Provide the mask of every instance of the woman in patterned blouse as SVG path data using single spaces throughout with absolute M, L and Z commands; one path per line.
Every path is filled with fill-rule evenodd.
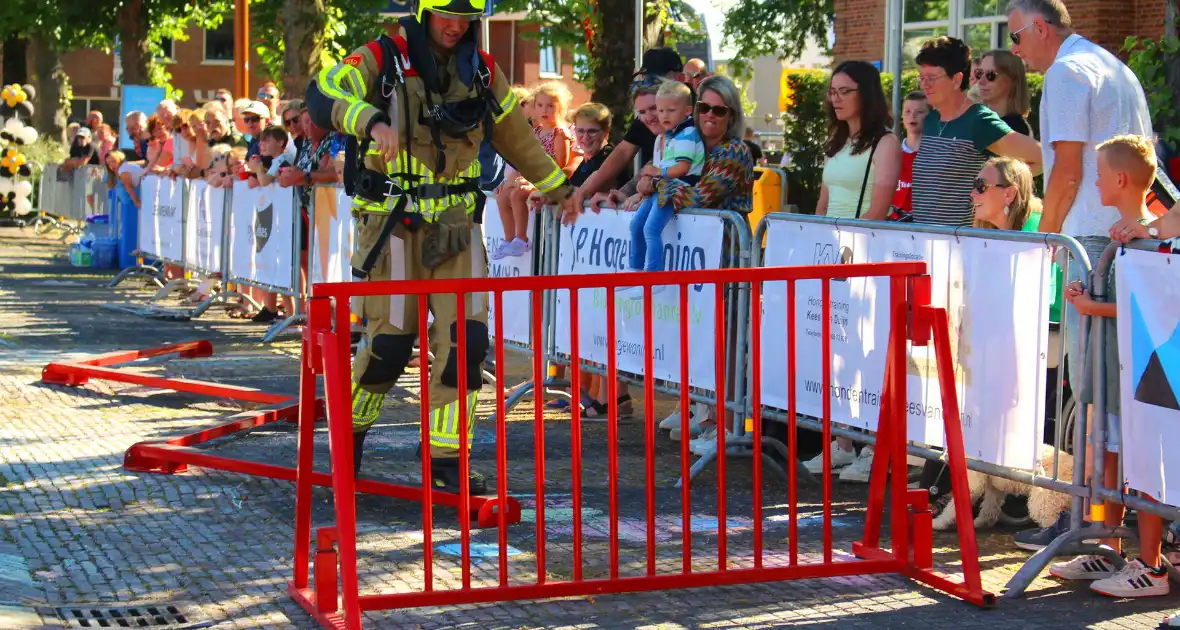
M 707 78 L 699 87 L 699 97 L 694 113 L 696 124 L 708 151 L 701 179 L 693 186 L 680 186 L 671 199 L 677 211 L 688 208 L 701 208 L 731 210 L 745 214 L 751 211 L 753 183 L 755 179 L 754 162 L 749 150 L 742 140 L 745 125 L 739 90 L 728 77 L 721 76 Z M 638 183 L 638 193 L 626 198 L 617 190 L 596 195 L 589 204 L 596 208 L 599 203 L 612 208 L 622 201 L 624 209 L 634 210 L 643 196 L 653 190 L 650 178 L 641 178 Z M 567 216 L 562 219 L 568 225 L 575 221 L 577 216 Z

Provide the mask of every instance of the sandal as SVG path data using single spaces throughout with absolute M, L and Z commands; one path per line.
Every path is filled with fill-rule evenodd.
M 603 403 L 595 401 L 584 404 L 581 416 L 583 420 L 602 422 L 608 421 L 609 417 L 609 408 Z M 632 400 L 629 395 L 619 396 L 616 402 L 619 419 L 629 418 L 633 413 L 633 409 L 631 405 Z

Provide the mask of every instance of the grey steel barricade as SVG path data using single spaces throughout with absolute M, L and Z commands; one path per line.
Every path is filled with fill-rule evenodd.
M 38 193 L 38 216 L 33 226 L 40 235 L 52 229 L 65 229 L 68 234 L 80 231 L 76 223 L 83 218 L 80 208 L 74 208 L 72 188 L 73 178 L 69 173 L 59 173 L 62 165 L 54 163 L 46 164 L 42 171 Z
M 741 324 L 749 319 L 749 287 L 735 283 L 725 290 L 726 358 L 727 372 L 725 376 L 726 401 L 717 402 L 715 391 L 703 391 L 691 388 L 689 397 L 692 402 L 715 406 L 719 412 L 723 409 L 732 417 L 730 430 L 738 434 L 744 430 L 744 417 L 740 412 L 745 406 L 746 361 L 747 329 Z M 721 268 L 735 268 L 749 266 L 751 235 L 745 216 L 733 211 L 698 209 L 681 210 L 678 215 L 720 217 L 724 226 L 722 235 Z M 547 344 L 546 364 L 563 366 L 605 376 L 605 367 L 585 360 L 577 361 L 557 350 L 557 308 L 555 294 L 546 309 L 551 338 Z M 546 242 L 548 269 L 546 273 L 562 273 L 557 267 L 560 253 L 560 228 L 554 228 Z M 677 485 L 687 483 L 717 458 L 714 451 L 701 456 L 691 467 L 688 480 L 681 479 Z M 654 382 L 656 391 L 677 396 L 686 384 L 656 378 Z M 646 384 L 646 376 L 619 368 L 617 372 L 619 380 L 642 387 Z M 547 385 L 568 387 L 569 379 L 550 379 Z M 556 227 L 559 220 L 554 216 L 549 220 Z M 718 426 L 724 428 L 725 422 L 718 418 Z M 553 391 L 552 393 L 568 397 L 564 392 Z
M 249 278 L 250 270 L 236 269 L 234 263 L 234 249 L 242 239 L 248 239 L 252 244 L 259 233 L 246 234 L 234 227 L 235 222 L 244 218 L 239 214 L 246 209 L 240 206 L 235 210 L 233 201 L 237 196 L 230 194 L 229 213 L 227 224 L 229 228 L 228 260 L 223 272 L 224 280 L 232 286 L 243 285 L 292 298 L 293 308 L 286 318 L 276 322 L 268 328 L 262 339 L 263 343 L 269 343 L 288 328 L 305 321 L 305 315 L 302 311 L 302 302 L 304 291 L 301 275 L 300 246 L 302 233 L 301 206 L 296 188 L 282 189 L 273 184 L 277 190 L 284 191 L 291 196 L 292 201 L 291 260 L 288 286 L 279 286 Z M 235 182 L 236 187 L 244 186 L 244 182 Z M 253 220 L 242 224 L 253 226 Z
M 214 237 L 220 241 L 220 251 L 219 262 L 216 269 L 206 269 L 197 264 L 193 266 L 194 270 L 211 278 L 216 277 L 221 278 L 220 286 L 199 302 L 191 311 L 190 318 L 198 318 L 215 305 L 234 309 L 240 299 L 248 302 L 253 309 L 260 307 L 251 296 L 238 291 L 227 281 L 230 251 L 230 225 L 233 188 L 224 189 L 220 208 L 209 208 L 210 212 L 216 212 L 221 215 L 220 230 Z
M 176 286 L 175 282 L 163 283 L 161 270 L 144 262 L 145 258 L 162 263 L 183 267 L 185 228 L 186 180 L 180 180 L 179 184 L 167 177 L 158 175 L 144 175 L 138 185 L 140 206 L 137 210 L 137 248 L 133 253 L 136 257 L 136 263 L 120 271 L 108 286 L 114 287 L 131 276 L 148 276 L 166 293 Z M 160 186 L 164 183 L 168 184 L 169 200 L 163 204 L 159 203 Z M 175 196 L 179 198 L 173 201 L 173 191 L 176 184 L 182 188 Z
M 1056 395 L 1047 412 L 1053 413 L 1052 462 L 1042 471 L 1021 469 L 999 465 L 978 459 L 968 459 L 968 465 L 971 470 L 1071 495 L 1075 510 L 1079 515 L 1082 499 L 1090 493 L 1084 482 L 1084 425 L 1074 421 L 1070 430 L 1070 407 L 1067 403 L 1064 379 L 1057 377 L 1053 390 L 1046 393 Z M 1088 272 L 1090 265 L 1085 249 L 1075 240 L 1064 235 L 964 228 L 949 228 L 917 224 L 850 220 L 792 214 L 773 214 L 766 217 L 760 224 L 754 242 L 761 242 L 772 223 L 779 222 L 795 225 L 810 225 L 864 233 L 869 240 L 887 235 L 924 234 L 956 238 L 970 238 L 1043 245 L 1069 256 L 1065 264 L 1079 264 Z M 872 444 L 876 441 L 872 434 L 832 424 L 832 436 L 847 438 L 860 443 Z M 1070 479 L 1061 479 L 1060 453 L 1067 452 L 1073 446 L 1076 464 Z M 941 460 L 942 452 L 912 443 L 908 448 L 909 453 L 930 460 Z M 842 262 L 843 252 L 817 252 L 818 259 L 808 263 Z M 821 431 L 822 425 L 818 418 L 798 415 L 798 426 Z M 1055 348 L 1057 370 L 1064 366 L 1065 343 L 1046 343 L 1049 348 Z M 785 410 L 770 408 L 763 404 L 763 418 L 786 421 Z M 1064 338 L 1067 334 L 1065 321 L 1061 321 L 1055 334 L 1046 322 L 1043 335 Z M 777 440 L 763 435 L 763 444 L 769 444 L 785 456 L 787 447 Z M 753 441 L 746 438 L 732 443 L 730 447 L 749 448 Z M 755 253 L 755 264 L 762 266 L 766 256 L 758 249 Z M 1043 435 L 1036 435 L 1035 452 L 1040 455 Z M 1038 387 L 1050 382 L 1045 374 L 1038 382 Z M 1056 288 L 1059 301 L 1063 286 Z M 1053 363 L 1046 357 L 1046 365 L 1052 369 Z M 829 261 L 823 258 L 829 254 L 835 257 Z M 803 469 L 800 463 L 796 462 L 802 474 Z M 870 258 L 864 262 L 879 262 Z
M 1124 492 L 1120 482 L 1117 489 L 1107 489 L 1104 484 L 1107 421 L 1106 398 L 1114 393 L 1106 391 L 1106 344 L 1111 342 L 1106 335 L 1106 326 L 1090 325 L 1090 351 L 1087 358 L 1092 367 L 1093 394 L 1091 403 L 1080 404 L 1075 439 L 1091 453 L 1092 472 L 1087 495 L 1091 506 L 1100 506 L 1107 502 L 1124 506 L 1168 520 L 1180 520 L 1180 508 L 1146 499 Z M 1123 558 L 1108 547 L 1083 544 L 1087 540 L 1105 538 L 1136 538 L 1138 533 L 1125 527 L 1108 527 L 1100 521 L 1085 526 L 1081 524 L 1082 506 L 1075 504 L 1070 531 L 1061 535 L 1027 561 L 1008 583 L 1008 597 L 1020 596 L 1031 582 L 1058 556 L 1084 554 L 1101 555 L 1120 568 L 1124 562 Z M 1112 301 L 1115 297 L 1108 294 L 1108 274 L 1122 245 L 1113 243 L 1106 247 L 1097 264 L 1089 284 L 1093 298 L 1097 301 Z M 1161 243 L 1150 241 L 1132 241 L 1124 246 L 1128 249 L 1158 252 Z M 1119 472 L 1118 479 L 1124 479 L 1122 471 L 1125 448 L 1118 453 Z M 1086 432 L 1084 419 L 1088 419 L 1090 430 Z M 1163 563 L 1168 566 L 1167 558 L 1162 558 Z M 1090 407 L 1098 411 L 1090 414 Z

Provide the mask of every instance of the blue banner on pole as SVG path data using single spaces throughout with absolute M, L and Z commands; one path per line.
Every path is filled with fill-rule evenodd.
M 130 149 L 135 147 L 127 133 L 125 121 L 127 114 L 133 111 L 140 111 L 149 116 L 154 113 L 158 105 L 165 97 L 165 89 L 161 87 L 128 85 L 124 85 L 121 89 L 121 99 L 119 127 L 120 131 L 119 148 L 124 149 Z

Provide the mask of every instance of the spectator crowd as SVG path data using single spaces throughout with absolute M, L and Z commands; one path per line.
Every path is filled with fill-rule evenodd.
M 817 214 L 841 218 L 1066 234 L 1078 240 L 1093 263 L 1113 240 L 1180 237 L 1178 213 L 1155 217 L 1143 201 L 1156 177 L 1155 139 L 1143 89 L 1133 72 L 1111 53 L 1074 32 L 1068 10 L 1061 0 L 1012 0 L 1007 18 L 1012 49 L 974 53 L 964 41 L 947 35 L 927 40 L 916 56 L 920 90 L 905 95 L 901 112 L 892 112 L 878 70 L 867 61 L 844 61 L 832 71 L 825 107 L 829 131 Z M 634 115 L 617 144 L 610 141 L 617 122 L 603 103 L 574 103 L 561 83 L 514 87 L 539 141 L 576 187 L 577 206 L 596 212 L 607 206 L 636 212 L 632 267 L 659 269 L 658 256 L 643 257 L 644 246 L 658 250 L 660 229 L 675 212 L 692 207 L 750 212 L 759 148 L 747 134 L 740 90 L 728 77 L 711 76 L 701 59 L 683 60 L 670 48 L 649 49 L 629 86 Z M 95 110 L 82 126 L 71 126 L 68 170 L 84 164 L 104 165 L 120 198 L 139 205 L 138 184 L 144 175 L 205 180 L 212 187 L 229 187 L 240 179 L 252 187 L 272 184 L 298 188 L 306 228 L 312 185 L 340 183 L 345 142 L 338 132 L 317 127 L 300 100 L 281 100 L 274 83 L 265 83 L 251 101 L 220 90 L 214 99 L 191 111 L 165 100 L 152 112 L 130 112 L 123 121 L 134 148 L 117 150 L 117 135 Z M 1148 514 L 1139 514 L 1140 556 L 1118 569 L 1102 556 L 1084 556 L 1052 566 L 1054 576 L 1090 581 L 1095 592 L 1122 597 L 1166 594 L 1169 582 L 1160 560 L 1161 520 Z M 504 231 L 501 244 L 487 254 L 493 259 L 522 255 L 532 250 L 527 216 L 538 208 L 534 187 L 486 146 L 481 151 L 481 186 L 496 202 Z M 1078 335 L 1082 315 L 1113 319 L 1113 305 L 1094 301 L 1081 287 L 1084 269 L 1071 260 L 1065 263 L 1068 373 L 1080 382 L 1088 351 Z M 603 419 L 613 405 L 623 417 L 633 410 L 627 383 L 616 383 L 614 401 L 602 376 L 583 373 L 582 418 Z M 707 405 L 693 405 L 689 436 L 682 436 L 678 413 L 660 423 L 676 439 L 691 439 L 691 451 L 702 455 L 716 448 L 718 424 Z M 867 482 L 874 452 L 842 438 L 832 444 L 830 465 L 843 481 Z M 1117 483 L 1118 392 L 1107 393 L 1108 458 L 1106 483 Z M 1031 128 L 1027 70 L 1045 73 L 1037 139 Z M 1028 550 L 1042 548 L 1069 525 L 1064 513 L 1054 527 L 1018 534 L 1017 543 Z M 261 311 L 239 313 L 257 322 L 271 322 L 292 306 L 260 291 Z M 924 476 L 925 487 L 949 489 L 934 469 Z M 1105 524 L 1119 525 L 1123 512 L 1108 505 Z M 804 464 L 815 473 L 823 471 L 823 455 Z M 1044 175 L 1043 200 L 1035 195 L 1034 177 Z M 900 114 L 902 135 L 894 134 L 894 114 Z M 550 407 L 568 407 L 568 400 L 553 400 Z M 1103 542 L 1121 552 L 1118 538 Z

